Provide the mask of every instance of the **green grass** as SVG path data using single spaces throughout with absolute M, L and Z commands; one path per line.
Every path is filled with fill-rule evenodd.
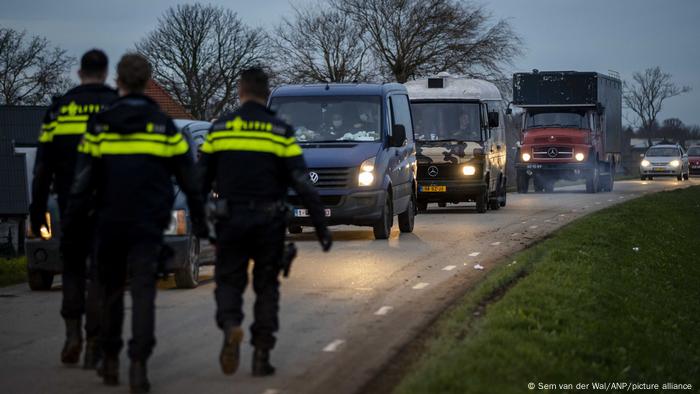
M 10 259 L 4 258 L 0 258 L 0 287 L 23 282 L 27 280 L 26 261 L 26 257 L 19 257 Z
M 529 382 L 557 383 L 602 382 L 690 383 L 697 391 L 700 380 L 700 186 L 655 194 L 603 210 L 573 222 L 546 240 L 514 256 L 494 270 L 478 287 L 442 316 L 430 332 L 434 334 L 394 391 L 401 393 L 524 393 Z

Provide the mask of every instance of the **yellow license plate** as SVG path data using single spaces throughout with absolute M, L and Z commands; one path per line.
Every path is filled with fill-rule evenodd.
M 421 189 L 422 192 L 446 192 L 446 186 L 422 186 Z

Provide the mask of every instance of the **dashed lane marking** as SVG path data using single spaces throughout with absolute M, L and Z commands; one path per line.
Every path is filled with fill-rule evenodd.
M 456 268 L 456 266 L 454 265 L 448 265 L 441 269 L 445 271 L 450 271 Z
M 426 288 L 428 285 L 429 287 L 429 283 L 423 282 L 422 282 L 413 286 L 412 289 L 414 289 L 418 290 Z
M 345 340 L 340 339 L 336 339 L 324 347 L 323 350 L 325 352 L 334 352 L 338 350 L 345 342 Z
M 473 252 L 468 255 L 471 257 L 475 257 L 481 254 L 479 253 L 481 252 Z
M 383 306 L 381 307 L 373 314 L 381 316 L 386 315 L 394 308 L 390 306 Z

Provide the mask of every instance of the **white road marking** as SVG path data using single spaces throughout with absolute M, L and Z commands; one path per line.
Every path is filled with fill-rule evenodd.
M 535 229 L 539 227 L 536 225 L 532 225 L 528 228 L 533 229 Z
M 412 289 L 414 289 L 418 290 L 426 288 L 428 285 L 429 287 L 429 283 L 423 282 L 422 282 L 413 286 Z
M 334 352 L 338 350 L 338 348 L 342 346 L 345 342 L 345 340 L 340 339 L 336 339 L 324 347 L 323 350 L 325 352 Z
M 493 246 L 497 246 L 501 244 L 501 242 L 499 241 L 497 241 L 490 244 Z
M 446 266 L 441 270 L 450 271 L 456 268 L 456 266 L 454 265 L 449 265 L 447 266 Z
M 473 252 L 468 255 L 471 257 L 475 257 L 481 254 L 479 253 L 481 252 Z
M 394 308 L 390 306 L 383 306 L 377 310 L 374 314 L 377 315 L 386 315 Z

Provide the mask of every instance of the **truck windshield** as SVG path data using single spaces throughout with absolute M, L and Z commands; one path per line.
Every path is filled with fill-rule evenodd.
M 679 152 L 677 148 L 667 147 L 660 147 L 656 148 L 651 148 L 647 151 L 646 156 L 649 157 L 660 157 L 679 156 Z
M 377 96 L 344 96 L 328 97 L 324 96 L 310 97 L 279 97 L 272 100 L 270 107 L 279 117 L 295 127 L 296 137 L 299 142 L 335 142 L 339 141 L 372 142 L 381 140 L 381 98 Z
M 567 112 L 528 112 L 525 119 L 525 129 L 536 128 L 547 128 L 551 127 L 566 128 L 571 128 L 590 129 L 590 127 L 587 116 L 583 113 Z
M 480 107 L 478 103 L 440 102 L 412 102 L 411 106 L 414 120 L 414 133 L 417 141 L 442 141 L 446 140 L 469 141 L 482 141 L 482 134 L 480 123 Z

